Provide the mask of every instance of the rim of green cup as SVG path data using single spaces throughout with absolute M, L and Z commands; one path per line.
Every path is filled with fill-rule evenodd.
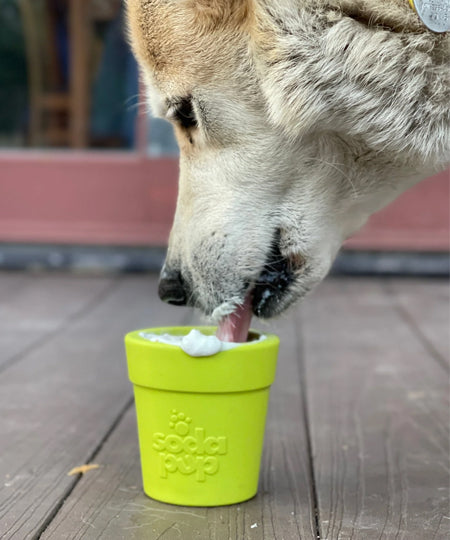
M 262 333 L 251 329 L 249 334 L 255 338 L 254 342 L 248 342 L 240 346 L 205 357 L 193 357 L 184 352 L 179 346 L 150 341 L 140 336 L 142 332 L 159 334 L 186 335 L 194 328 L 208 335 L 213 335 L 217 328 L 212 326 L 166 326 L 140 329 L 126 334 L 125 339 L 129 377 L 133 384 L 155 389 L 181 392 L 222 393 L 248 391 L 267 387 L 271 385 L 275 377 L 279 338 L 273 334 L 264 334 L 265 339 L 256 341 Z

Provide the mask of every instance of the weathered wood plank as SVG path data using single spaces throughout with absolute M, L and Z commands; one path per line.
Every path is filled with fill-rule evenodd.
M 297 356 L 297 330 L 292 319 L 282 322 L 276 329 L 282 340 L 277 379 L 272 389 L 259 494 L 253 500 L 237 505 L 207 509 L 166 505 L 147 498 L 142 492 L 134 410 L 128 413 L 97 456 L 97 461 L 103 466 L 83 477 L 43 535 L 42 539 L 102 538 L 135 540 L 178 539 L 188 540 L 197 538 L 201 540 L 296 539 L 316 539 L 308 454 L 305 435 Z
M 9 367 L 0 375 L 0 479 L 0 538 L 21 540 L 38 534 L 72 488 L 77 479 L 66 475 L 72 467 L 83 463 L 94 455 L 108 431 L 130 402 L 131 390 L 128 382 L 122 340 L 125 332 L 138 327 L 179 322 L 186 312 L 154 301 L 156 284 L 154 278 L 144 276 L 120 278 L 113 289 L 81 317 L 73 320 L 51 340 L 32 350 L 19 362 Z M 82 285 L 78 284 L 79 294 L 85 296 Z M 86 286 L 91 287 L 88 280 Z
M 339 539 L 368 540 L 374 539 L 419 540 L 443 539 L 450 537 L 450 521 L 448 516 L 449 456 L 449 438 L 448 379 L 443 369 L 433 358 L 397 311 L 381 280 L 332 280 L 324 283 L 305 303 L 300 312 L 303 328 L 309 410 L 316 486 L 318 497 L 321 538 L 329 540 Z
M 51 274 L 33 274 L 21 273 L 15 274 L 3 272 L 0 277 L 0 371 L 4 368 L 23 356 L 30 348 L 34 348 L 48 339 L 71 320 L 82 314 L 89 305 L 106 292 L 113 280 L 108 278 L 77 277 L 69 275 Z
M 1 270 L 0 273 L 0 305 L 2 305 L 7 301 L 8 301 L 15 296 L 17 292 L 21 290 L 29 281 L 29 275 L 24 272 L 15 272 L 5 271 Z
M 387 281 L 387 286 L 406 321 L 429 350 L 430 354 L 446 367 L 450 366 L 450 286 L 448 280 L 424 280 L 396 279 Z

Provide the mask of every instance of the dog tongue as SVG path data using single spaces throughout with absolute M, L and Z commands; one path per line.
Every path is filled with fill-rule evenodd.
M 228 342 L 246 342 L 251 321 L 252 315 L 251 294 L 247 294 L 243 304 L 236 307 L 235 311 L 222 319 L 219 323 L 216 335 L 218 339 Z

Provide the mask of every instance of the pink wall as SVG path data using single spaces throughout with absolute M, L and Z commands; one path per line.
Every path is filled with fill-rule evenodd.
M 36 152 L 17 155 L 0 156 L 0 241 L 104 244 L 153 244 L 160 245 L 166 242 L 175 206 L 177 175 L 177 162 L 171 159 L 150 161 L 135 154 L 85 153 L 64 152 L 48 154 Z

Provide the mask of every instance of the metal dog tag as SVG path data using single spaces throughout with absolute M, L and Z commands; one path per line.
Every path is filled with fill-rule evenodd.
M 410 0 L 411 5 L 413 6 L 423 23 L 431 30 L 435 32 L 442 33 L 450 31 L 450 0 Z

